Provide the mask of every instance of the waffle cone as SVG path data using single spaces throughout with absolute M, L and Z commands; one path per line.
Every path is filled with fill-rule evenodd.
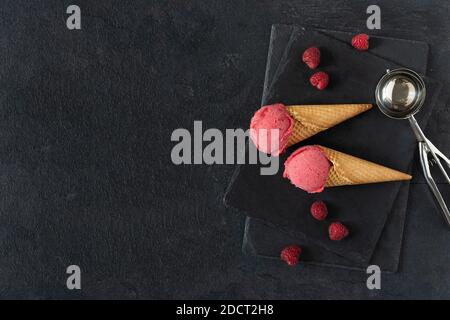
M 391 169 L 359 158 L 321 146 L 318 146 L 323 150 L 327 157 L 333 165 L 330 170 L 328 179 L 326 183 L 326 187 L 365 184 L 385 182 L 393 181 L 410 180 L 411 176 L 402 172 Z
M 286 108 L 295 121 L 293 131 L 288 142 L 287 147 L 291 146 L 316 134 L 332 127 L 344 121 L 372 108 L 372 104 L 334 104 L 330 105 L 298 105 L 286 106 Z

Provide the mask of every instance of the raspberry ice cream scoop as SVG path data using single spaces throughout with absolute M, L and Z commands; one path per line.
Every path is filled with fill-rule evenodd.
M 321 148 L 317 146 L 306 146 L 300 148 L 290 155 L 290 156 L 285 163 L 285 169 L 283 177 L 287 178 L 297 187 L 309 193 L 317 193 L 323 191 L 327 181 L 332 164 L 331 163 Z
M 293 130 L 294 124 L 294 120 L 290 115 L 286 108 L 282 103 L 272 105 L 264 106 L 256 112 L 251 120 L 250 127 L 250 137 L 254 143 L 258 150 L 276 156 L 283 152 L 286 148 Z

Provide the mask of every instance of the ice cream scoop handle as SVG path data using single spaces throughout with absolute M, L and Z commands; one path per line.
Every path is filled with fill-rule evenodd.
M 448 208 L 438 188 L 436 183 L 431 174 L 429 160 L 429 154 L 431 153 L 433 159 L 439 167 L 441 171 L 446 179 L 448 184 L 450 184 L 450 180 L 448 175 L 443 166 L 440 160 L 443 159 L 450 168 L 450 160 L 445 156 L 429 141 L 426 138 L 425 141 L 419 142 L 419 150 L 420 160 L 423 170 L 425 178 L 435 198 L 437 203 L 441 210 L 448 225 L 450 226 L 450 213 Z
M 423 132 L 414 116 L 410 116 L 408 119 L 412 129 L 416 137 L 417 141 L 422 142 L 426 140 L 426 138 Z

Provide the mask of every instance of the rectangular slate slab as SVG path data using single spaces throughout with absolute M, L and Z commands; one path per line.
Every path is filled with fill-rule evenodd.
M 230 205 L 244 210 L 251 216 L 260 218 L 288 231 L 294 235 L 300 234 L 305 235 L 314 243 L 354 261 L 368 263 L 400 187 L 401 182 L 351 187 L 330 188 L 320 194 L 320 198 L 330 203 L 336 216 L 349 225 L 352 230 L 352 237 L 346 241 L 338 244 L 327 240 L 326 225 L 314 223 L 304 212 L 315 198 L 295 188 L 286 180 L 281 178 L 281 170 L 277 176 L 260 176 L 258 165 L 245 165 L 240 167 L 235 180 L 226 196 L 226 202 Z M 326 103 L 373 102 L 373 87 L 385 70 L 395 68 L 394 64 L 369 54 L 356 51 L 346 44 L 315 31 L 299 30 L 287 51 L 287 55 L 275 75 L 276 79 L 270 89 L 268 100 L 281 101 L 287 103 Z M 415 146 L 415 141 L 407 123 L 388 119 L 375 110 L 372 110 L 337 127 L 320 134 L 307 142 L 321 144 L 404 171 L 409 168 Z M 319 92 L 301 80 L 308 70 L 297 58 L 305 48 L 313 44 L 327 49 L 322 50 L 330 61 L 332 51 L 334 64 L 327 67 L 329 72 L 335 76 L 336 83 L 327 90 Z M 290 152 L 280 158 L 283 163 Z M 391 151 L 397 152 L 403 157 L 396 157 Z M 366 68 L 362 71 L 357 66 Z M 429 97 L 433 98 L 432 89 Z
M 409 191 L 409 185 L 403 185 L 400 190 L 392 211 L 373 254 L 370 264 L 379 265 L 384 272 L 396 272 L 398 268 L 403 236 L 403 232 Z M 257 219 L 247 217 L 246 221 L 242 248 L 245 253 L 263 257 L 279 259 L 279 251 L 285 246 L 292 243 L 293 239 L 287 234 Z M 371 37 L 371 53 L 394 62 L 402 61 L 406 65 L 422 74 L 426 73 L 428 50 L 428 45 L 423 42 L 382 37 Z M 262 105 L 266 104 L 264 98 L 266 89 L 271 83 L 286 46 L 291 37 L 292 31 L 300 27 L 292 25 L 273 25 L 271 34 L 266 72 L 266 77 Z M 310 244 L 306 240 L 299 244 L 307 248 L 306 253 L 302 257 L 302 262 L 307 263 L 355 269 L 361 268 L 365 269 L 365 265 L 358 265 L 321 248 Z M 321 30 L 326 34 L 334 37 L 344 42 L 348 42 L 352 34 L 345 32 L 325 30 Z M 445 105 L 446 97 L 438 103 Z M 418 171 L 413 170 L 415 178 Z M 373 46 L 374 40 L 377 45 Z

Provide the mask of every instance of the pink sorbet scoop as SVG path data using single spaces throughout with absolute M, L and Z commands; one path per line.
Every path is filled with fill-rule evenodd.
M 288 178 L 296 187 L 300 188 L 309 193 L 315 193 L 322 192 L 326 184 L 331 166 L 332 165 L 320 147 L 316 146 L 304 146 L 292 153 L 285 163 L 285 169 L 283 177 Z
M 264 106 L 255 113 L 251 120 L 250 127 L 250 137 L 254 143 L 258 150 L 272 155 L 277 156 L 285 150 L 294 127 L 294 121 L 283 104 L 274 104 L 272 105 Z

